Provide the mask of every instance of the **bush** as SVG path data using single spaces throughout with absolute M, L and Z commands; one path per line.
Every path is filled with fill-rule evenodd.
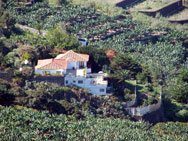
M 71 89 L 69 87 L 63 87 L 64 92 L 67 92 Z
M 177 113 L 176 114 L 177 117 L 181 119 L 179 120 L 186 121 L 188 120 L 188 110 L 187 109 L 183 109 L 181 110 Z
M 124 90 L 124 94 L 130 94 L 131 91 L 129 89 L 125 88 Z
M 25 51 L 22 55 L 22 60 L 25 61 L 23 60 L 27 60 L 31 61 L 32 57 L 32 55 L 30 53 L 26 52 Z
M 156 101 L 154 97 L 149 97 L 148 100 L 148 104 L 150 105 L 155 103 Z
M 51 75 L 50 72 L 46 71 L 45 73 L 44 71 L 44 76 L 50 76 Z
M 0 94 L 7 94 L 9 90 L 11 87 L 9 83 L 7 83 L 9 82 L 2 79 L 0 79 Z
M 150 96 L 155 97 L 156 97 L 157 93 L 158 95 L 157 91 L 155 91 L 151 93 Z
M 128 95 L 124 95 L 124 100 L 127 101 L 131 101 L 133 99 Z
M 26 78 L 30 78 L 32 76 L 33 72 L 33 68 L 31 67 L 23 67 L 22 72 L 23 77 Z
M 148 90 L 148 91 L 152 92 L 153 91 L 153 87 L 151 83 L 148 83 L 146 86 Z
M 23 78 L 19 77 L 14 78 L 12 79 L 13 83 L 15 83 L 19 85 L 21 85 L 23 82 L 24 81 Z
M 34 78 L 36 78 L 42 75 L 39 73 L 35 73 L 34 76 Z
M 184 43 L 187 48 L 188 46 L 188 39 L 184 40 Z
M 172 89 L 172 95 L 175 100 L 182 103 L 187 103 L 188 101 L 188 88 L 187 83 L 183 82 L 179 82 L 179 83 L 175 85 Z

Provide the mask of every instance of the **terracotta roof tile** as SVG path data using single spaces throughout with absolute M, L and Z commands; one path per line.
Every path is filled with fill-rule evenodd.
M 66 61 L 62 59 L 46 59 L 44 60 L 38 60 L 38 63 L 36 67 L 34 68 L 37 69 L 66 69 L 67 67 L 67 61 Z
M 69 51 L 68 50 L 65 54 L 61 54 L 56 57 L 56 59 L 63 59 L 69 62 L 78 62 L 85 61 L 89 61 L 89 55 L 85 54 L 81 54 L 77 53 L 72 50 Z

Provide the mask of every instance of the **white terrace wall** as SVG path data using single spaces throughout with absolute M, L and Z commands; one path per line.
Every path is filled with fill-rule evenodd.
M 136 96 L 133 100 L 126 103 L 126 107 L 131 107 L 135 105 L 136 105 L 137 101 L 137 100 Z
M 153 112 L 159 109 L 160 109 L 162 104 L 161 105 L 161 101 L 160 101 L 156 104 L 151 105 L 144 107 L 134 107 L 126 108 L 126 110 L 127 110 L 129 115 L 134 116 L 142 116 L 149 113 Z
M 160 93 L 160 99 L 158 103 L 156 104 L 151 105 L 143 107 L 132 107 L 126 108 L 127 111 L 129 115 L 134 116 L 142 116 L 149 113 L 153 112 L 161 108 L 162 104 L 162 93 Z

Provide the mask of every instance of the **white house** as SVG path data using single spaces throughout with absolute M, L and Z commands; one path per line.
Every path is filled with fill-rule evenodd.
M 87 68 L 87 63 L 89 60 L 89 55 L 85 54 L 83 54 L 75 53 L 74 51 L 70 50 L 63 54 L 59 54 L 56 58 L 52 59 L 48 59 L 38 60 L 37 66 L 35 67 L 35 71 L 36 73 L 45 74 L 52 74 L 63 75 L 71 73 L 76 75 L 79 76 L 84 76 L 86 72 L 85 72 L 86 70 L 88 74 L 89 72 L 90 74 L 91 70 L 90 68 Z
M 64 82 L 65 86 L 75 85 L 89 90 L 92 94 L 105 95 L 106 95 L 106 90 L 108 83 L 108 82 L 104 80 L 104 76 L 106 76 L 106 74 L 102 73 L 104 74 L 101 74 L 97 73 L 99 74 L 94 73 L 96 74 L 90 73 L 92 74 L 88 74 L 84 77 L 81 77 L 75 76 L 71 74 L 66 75 L 64 80 L 65 80 Z
M 82 46 L 86 46 L 88 43 L 86 38 L 78 38 L 78 40 L 81 44 Z
M 64 76 L 64 84 L 65 86 L 76 85 L 76 86 L 84 88 L 88 90 L 93 94 L 104 95 L 106 95 L 106 90 L 108 83 L 107 81 L 104 81 L 104 77 L 107 76 L 103 73 L 91 73 L 91 68 L 89 68 L 88 69 L 87 64 L 89 60 L 89 55 L 85 54 L 80 54 L 70 50 L 63 54 L 59 54 L 56 58 L 52 59 L 50 59 L 38 60 L 38 63 L 36 67 L 35 68 L 35 72 L 44 75 L 48 75 L 53 74 L 60 75 Z

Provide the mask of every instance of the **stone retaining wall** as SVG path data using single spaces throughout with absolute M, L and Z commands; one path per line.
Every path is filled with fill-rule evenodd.
M 173 2 L 157 10 L 140 10 L 139 12 L 143 13 L 147 15 L 155 17 L 157 14 L 158 13 L 163 16 L 165 16 L 174 11 L 183 6 L 183 4 L 182 0 L 178 0 L 178 1 Z
M 188 23 L 188 19 L 183 19 L 185 20 L 169 20 L 169 22 L 174 23 L 178 23 L 183 24 Z

